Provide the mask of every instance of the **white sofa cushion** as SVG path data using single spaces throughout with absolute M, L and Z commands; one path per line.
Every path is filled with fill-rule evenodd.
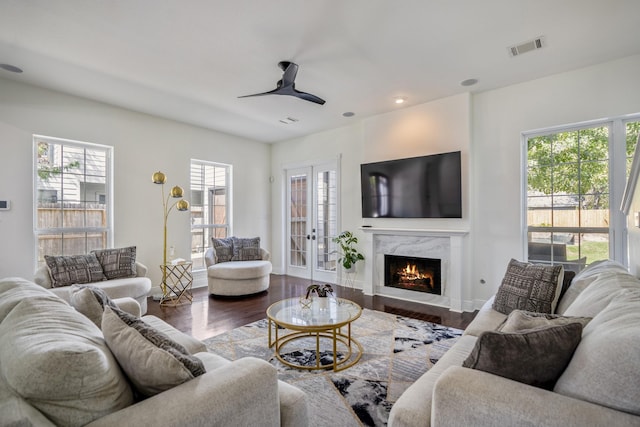
M 558 393 L 634 414 L 640 415 L 640 341 L 640 289 L 626 289 L 617 293 L 614 299 L 585 327 L 582 340 L 577 348 L 571 361 L 553 389 Z
M 575 299 L 573 303 L 564 311 L 563 315 L 568 316 L 594 317 L 606 307 L 619 292 L 625 289 L 640 289 L 640 280 L 627 272 L 611 271 L 600 273 Z
M 247 279 L 251 279 L 266 276 L 270 274 L 272 270 L 272 265 L 269 261 L 259 260 L 252 261 L 234 261 L 219 263 L 208 267 L 207 272 L 208 276 L 221 279 L 242 280 Z
M 0 338 L 2 342 L 0 349 L 0 373 L 6 386 L 41 412 L 56 425 L 79 426 L 133 404 L 133 395 L 126 379 L 104 341 L 100 330 L 88 319 L 66 303 L 35 284 L 16 282 L 14 288 L 17 294 L 22 293 L 24 299 L 13 306 L 0 324 Z M 34 295 L 39 288 L 40 296 Z M 6 295 L 3 291 L 0 300 Z
M 592 263 L 586 268 L 581 271 L 575 276 L 571 282 L 571 284 L 557 305 L 556 312 L 558 314 L 564 315 L 566 310 L 575 300 L 580 294 L 584 290 L 594 281 L 596 280 L 601 273 L 614 272 L 627 273 L 626 268 L 616 261 L 610 260 L 600 260 Z

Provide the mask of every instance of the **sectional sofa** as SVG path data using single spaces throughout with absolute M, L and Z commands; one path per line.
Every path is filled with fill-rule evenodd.
M 640 281 L 619 264 L 612 261 L 600 261 L 592 264 L 576 275 L 555 306 L 554 315 L 538 315 L 516 309 L 508 315 L 495 310 L 497 295 L 486 303 L 458 341 L 438 362 L 404 392 L 392 407 L 388 425 L 392 427 L 425 426 L 607 426 L 640 426 Z M 543 388 L 509 378 L 514 373 L 526 377 L 536 370 L 533 365 L 542 361 L 542 373 L 549 373 L 552 363 L 545 360 L 555 352 L 555 347 L 564 347 L 564 341 L 540 352 L 533 360 L 505 345 L 494 354 L 496 358 L 483 366 L 477 362 L 484 356 L 491 357 L 490 346 L 478 345 L 479 341 L 504 340 L 506 335 L 531 345 L 536 328 L 511 330 L 511 335 L 503 330 L 517 317 L 553 319 L 580 329 L 577 342 L 567 348 L 567 359 L 560 364 L 559 377 Z M 535 346 L 526 353 L 538 351 Z
M 119 312 L 108 301 L 103 309 L 95 299 L 92 307 L 81 305 L 77 294 L 102 295 L 102 303 L 108 300 L 98 288 L 76 287 L 70 290 L 73 306 L 54 293 L 36 284 L 20 278 L 0 279 L 0 426 L 144 426 L 279 426 L 298 427 L 308 425 L 306 394 L 297 388 L 278 380 L 276 369 L 266 361 L 249 357 L 231 361 L 207 352 L 203 343 L 174 329 L 157 317 L 147 316 L 140 318 Z

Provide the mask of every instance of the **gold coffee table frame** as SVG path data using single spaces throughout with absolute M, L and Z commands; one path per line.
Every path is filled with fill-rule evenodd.
M 349 300 L 338 298 L 327 298 L 326 308 L 321 308 L 318 299 L 314 300 L 310 307 L 304 309 L 298 297 L 273 303 L 267 310 L 269 332 L 268 337 L 269 347 L 275 347 L 274 352 L 277 359 L 288 367 L 307 370 L 317 370 L 331 368 L 336 372 L 349 368 L 359 361 L 363 352 L 363 346 L 351 335 L 351 323 L 360 317 L 362 309 L 359 305 Z M 316 366 L 307 366 L 295 364 L 287 361 L 280 355 L 281 348 L 292 341 L 315 336 Z M 333 364 L 320 364 L 320 342 L 322 338 L 330 339 L 332 344 L 333 358 Z M 338 361 L 337 352 L 338 342 L 342 343 L 347 349 L 345 356 L 342 360 Z M 294 331 L 281 336 L 279 334 L 279 326 Z M 351 361 L 354 349 L 353 345 L 357 346 L 357 354 Z M 342 328 L 347 326 L 347 333 L 342 333 Z

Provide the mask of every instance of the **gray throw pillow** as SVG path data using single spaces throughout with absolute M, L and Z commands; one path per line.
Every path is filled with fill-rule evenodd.
M 478 338 L 474 348 L 463 364 L 464 367 L 480 370 L 526 384 L 551 390 L 569 363 L 581 339 L 582 327 L 581 323 L 571 323 L 566 325 L 545 327 L 521 332 L 509 333 L 488 331 L 481 334 Z
M 234 254 L 232 260 L 234 261 L 238 261 L 261 260 L 262 258 L 260 247 L 260 237 L 252 238 L 240 238 L 232 237 L 233 241 L 233 252 Z
M 557 304 L 563 281 L 563 268 L 560 264 L 552 266 L 539 264 L 532 264 L 511 259 L 502 282 L 496 294 L 493 306 L 494 310 L 507 315 L 515 309 L 546 313 L 553 313 Z
M 234 254 L 233 243 L 233 238 L 218 238 L 212 237 L 212 241 L 213 247 L 217 260 L 216 262 L 228 262 L 232 260 Z
M 82 286 L 72 285 L 70 300 L 71 305 L 79 312 L 86 316 L 88 318 L 100 329 L 105 305 L 117 309 L 118 307 L 108 296 L 104 290 L 90 285 Z
M 82 284 L 106 280 L 102 267 L 95 255 L 93 253 L 85 255 L 61 256 L 44 256 L 51 277 L 52 287 L 59 287 L 68 286 L 74 284 Z
M 498 327 L 497 331 L 509 333 L 549 326 L 565 325 L 571 323 L 580 323 L 584 327 L 588 324 L 591 319 L 590 317 L 580 317 L 562 316 L 554 314 L 530 312 L 519 310 L 514 310 L 509 315 L 503 324 Z
M 134 277 L 136 276 L 136 246 L 132 246 L 130 247 L 109 249 L 97 250 L 92 251 L 96 256 L 102 268 L 107 279 L 112 279 Z
M 138 318 L 120 310 L 105 306 L 102 322 L 102 330 L 107 344 L 138 393 L 143 396 L 151 396 L 167 390 L 205 373 L 205 367 L 201 360 L 189 354 L 184 347 L 167 336 Z

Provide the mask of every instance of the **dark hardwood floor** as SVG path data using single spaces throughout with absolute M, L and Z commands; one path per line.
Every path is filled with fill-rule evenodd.
M 181 305 L 177 307 L 161 307 L 157 301 L 149 297 L 147 314 L 155 315 L 180 330 L 201 340 L 211 337 L 266 317 L 265 311 L 271 304 L 280 300 L 303 295 L 311 281 L 288 276 L 272 275 L 269 290 L 255 295 L 235 298 L 210 296 L 206 287 L 193 289 L 193 303 Z M 476 313 L 456 313 L 444 308 L 378 296 L 365 296 L 361 290 L 338 286 L 334 286 L 336 296 L 352 300 L 364 308 L 387 312 L 463 329 L 471 322 Z

